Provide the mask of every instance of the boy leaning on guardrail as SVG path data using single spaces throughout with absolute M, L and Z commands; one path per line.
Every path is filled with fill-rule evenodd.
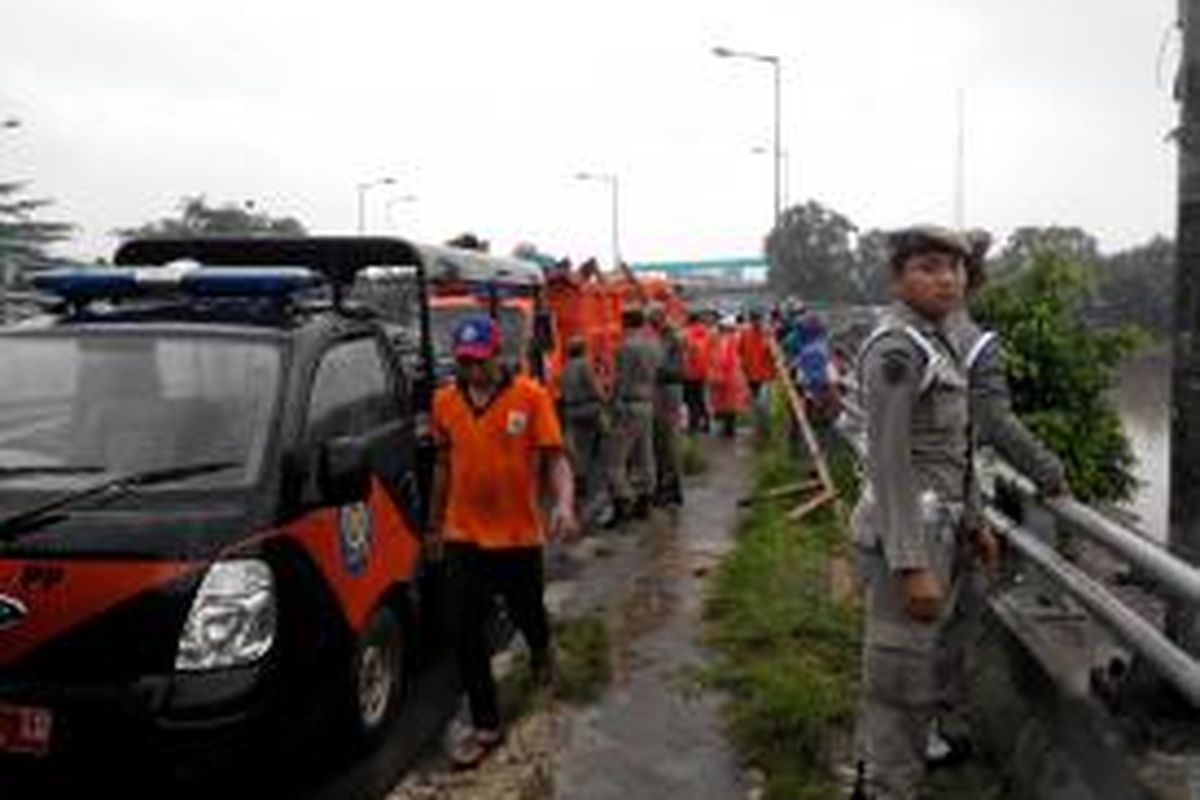
M 936 673 L 940 641 L 953 613 L 957 579 L 973 548 L 994 559 L 995 542 L 982 524 L 971 461 L 968 378 L 946 328 L 947 317 L 962 307 L 966 284 L 965 262 L 971 250 L 956 232 L 921 226 L 892 236 L 891 285 L 895 301 L 859 351 L 859 378 L 866 421 L 866 486 L 852 520 L 853 535 L 866 592 L 866 618 L 863 659 L 863 698 L 857 738 L 862 779 L 859 794 L 879 800 L 911 800 L 923 773 L 926 734 L 938 700 Z

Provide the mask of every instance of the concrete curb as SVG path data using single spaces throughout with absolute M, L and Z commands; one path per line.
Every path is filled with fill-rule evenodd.
M 1088 623 L 1062 619 L 1038 620 L 1018 590 L 993 599 L 988 605 L 970 667 L 974 699 L 973 716 L 980 745 L 1003 769 L 1013 783 L 1013 796 L 1022 800 L 1138 800 L 1150 797 L 1137 779 L 1137 769 L 1116 723 L 1087 687 L 1087 664 L 1081 664 L 1076 652 L 1054 640 L 1064 635 L 1064 627 Z

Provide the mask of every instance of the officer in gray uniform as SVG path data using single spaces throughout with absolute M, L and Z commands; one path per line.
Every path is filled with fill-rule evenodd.
M 660 346 L 645 329 L 645 316 L 641 307 L 629 307 L 622 314 L 623 340 L 615 355 L 613 394 L 615 424 L 610 440 L 609 478 L 613 500 L 613 515 L 605 524 L 605 528 L 616 528 L 631 517 L 641 519 L 649 516 L 655 477 L 653 435 L 655 386 L 662 355 Z
M 650 325 L 657 335 L 662 357 L 656 378 L 653 434 L 655 462 L 657 471 L 655 498 L 658 504 L 664 506 L 679 506 L 683 503 L 680 454 L 677 435 L 681 408 L 683 403 L 683 346 L 679 333 L 667 320 L 664 308 L 658 304 L 650 306 L 649 317 Z
M 603 474 L 602 449 L 607 424 L 605 398 L 599 387 L 593 367 L 588 358 L 585 340 L 580 336 L 575 336 L 568 342 L 567 359 L 560 376 L 560 407 L 567 451 L 571 460 L 576 484 L 575 497 L 580 509 L 586 510 L 591 493 L 598 485 L 597 479 Z
M 913 800 L 922 774 L 927 733 L 938 703 L 937 670 L 940 642 L 954 611 L 957 584 L 975 536 L 984 536 L 971 464 L 968 384 L 965 370 L 945 327 L 947 317 L 962 306 L 968 248 L 961 236 L 944 229 L 921 227 L 893 234 L 891 265 L 894 302 L 879 327 L 864 343 L 859 356 L 862 406 L 866 414 L 866 486 L 852 519 L 853 538 L 866 593 L 862 707 L 857 735 L 861 771 L 873 800 Z

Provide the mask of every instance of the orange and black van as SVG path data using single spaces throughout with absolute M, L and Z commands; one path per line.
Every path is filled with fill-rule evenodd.
M 413 655 L 436 638 L 420 548 L 428 460 L 419 438 L 431 394 L 433 367 L 422 259 L 416 246 L 399 239 L 314 237 L 303 239 L 139 240 L 122 245 L 112 267 L 49 271 L 33 281 L 50 306 L 48 313 L 0 331 L 0 767 L 118 749 L 145 763 L 247 748 L 283 735 L 312 713 L 366 742 L 378 735 L 400 704 Z M 370 266 L 411 275 L 408 353 L 373 314 L 345 300 L 356 275 Z

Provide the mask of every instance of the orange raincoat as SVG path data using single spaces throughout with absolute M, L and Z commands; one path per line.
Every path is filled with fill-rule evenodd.
M 739 352 L 739 337 L 735 331 L 722 331 L 717 333 L 713 345 L 713 353 L 709 378 L 711 403 L 715 413 L 738 413 L 747 409 L 749 402 L 749 394 Z

